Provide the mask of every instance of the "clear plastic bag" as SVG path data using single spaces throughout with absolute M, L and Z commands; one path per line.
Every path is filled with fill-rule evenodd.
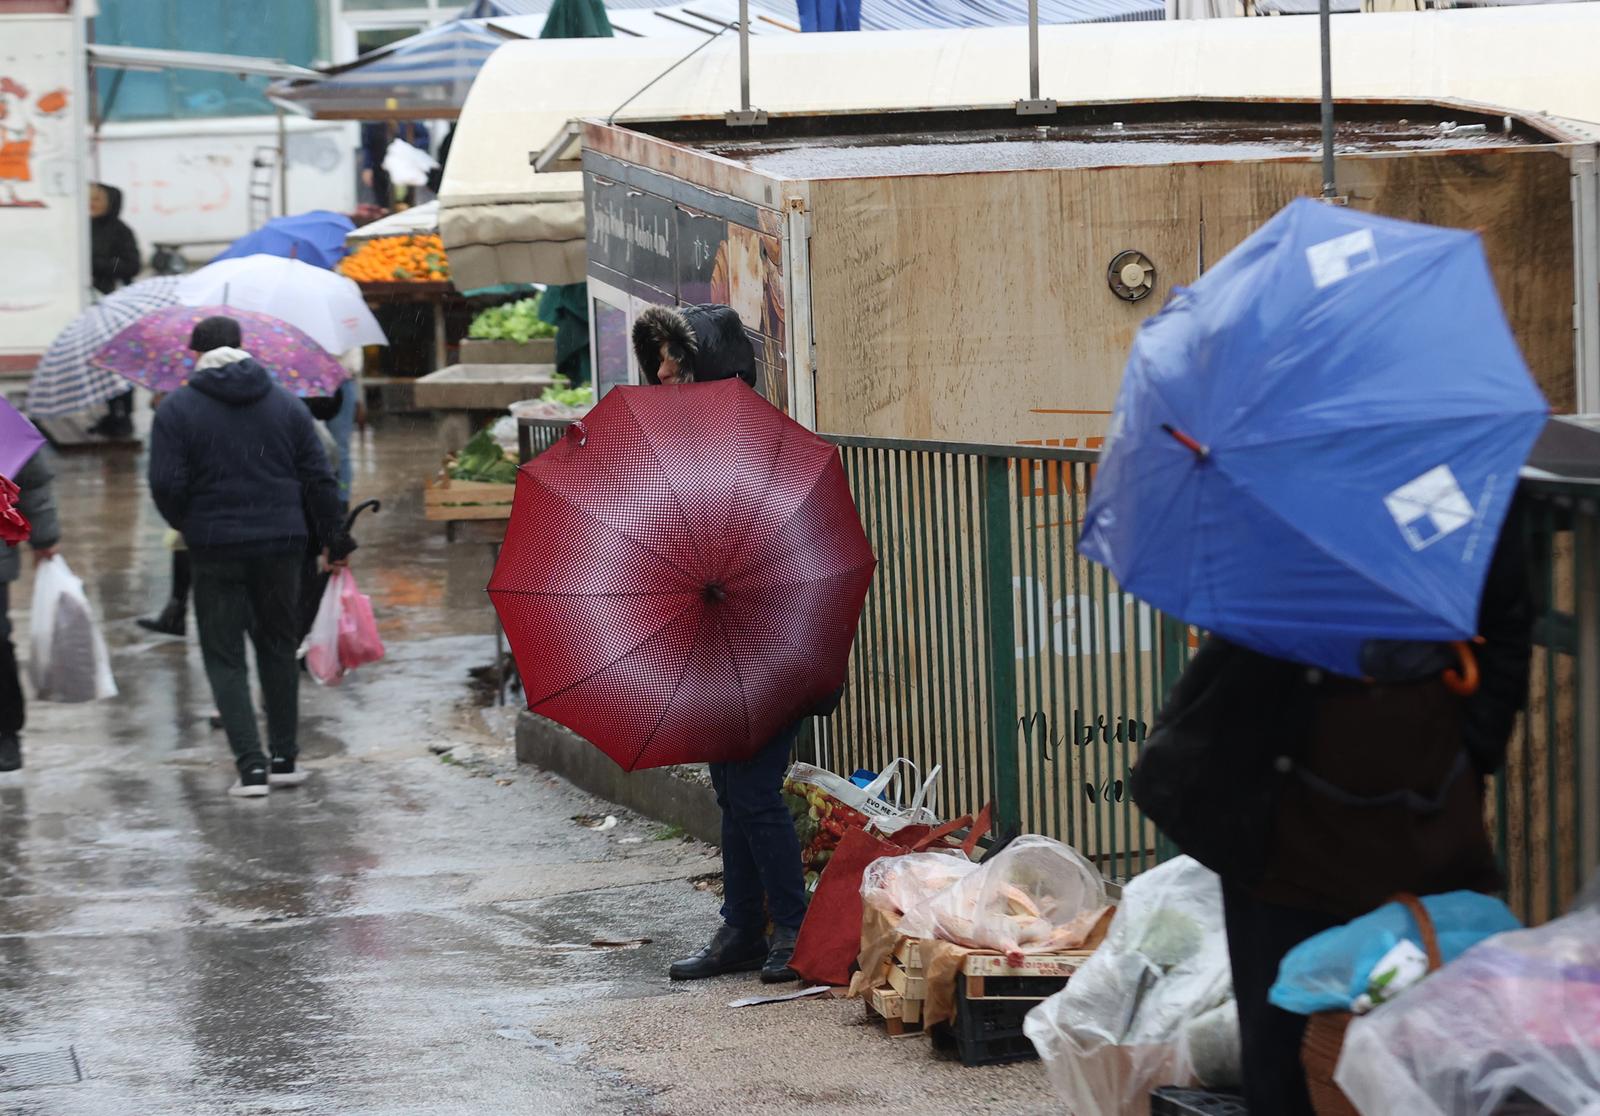
M 1490 1116 L 1522 1104 L 1566 1116 L 1600 1116 L 1600 907 L 1591 905 L 1539 927 L 1501 934 L 1482 942 L 1402 996 L 1355 1020 L 1348 1030 L 1334 1079 L 1365 1116 Z
M 313 679 L 325 686 L 338 685 L 346 672 L 340 662 L 340 632 L 343 607 L 338 579 L 330 578 L 321 598 L 312 626 L 299 650 Z
M 1225 933 L 1219 877 L 1189 857 L 1179 857 L 1135 877 L 1126 887 L 1105 941 L 1069 981 L 1066 988 L 1028 1012 L 1024 1026 L 1068 1112 L 1079 1115 L 1146 1111 L 1148 1094 L 1155 1086 L 1197 1084 L 1196 1057 L 1206 1064 L 1209 1084 L 1221 1084 L 1228 1073 L 1227 1011 L 1208 1014 L 1232 1001 L 1231 971 Z M 1190 1026 L 1196 1027 L 1192 1052 Z
M 900 923 L 900 933 L 913 937 L 935 937 L 974 948 L 996 950 L 1014 958 L 1023 954 L 1056 952 L 1073 948 L 1084 941 L 1107 905 L 1104 884 L 1098 872 L 1076 851 L 1056 840 L 1026 834 L 945 890 L 913 908 Z
M 861 893 L 864 902 L 896 914 L 916 906 L 949 887 L 979 867 L 959 850 L 952 849 L 881 858 L 868 865 L 863 875 Z
M 1268 995 L 1272 1005 L 1303 1016 L 1322 1011 L 1350 1011 L 1358 997 L 1364 995 L 1375 966 L 1403 939 L 1422 946 L 1421 931 L 1411 913 L 1400 903 L 1393 901 L 1348 923 L 1315 935 L 1291 949 L 1280 964 L 1279 974 Z M 1447 964 L 1485 938 L 1520 927 L 1520 923 L 1502 901 L 1469 890 L 1424 897 L 1421 901 L 1433 922 L 1443 962 Z
M 38 701 L 76 703 L 115 697 L 118 691 L 112 672 L 108 651 L 79 578 L 74 575 L 64 559 L 58 556 L 42 562 L 36 571 L 30 617 L 30 652 L 29 673 Z

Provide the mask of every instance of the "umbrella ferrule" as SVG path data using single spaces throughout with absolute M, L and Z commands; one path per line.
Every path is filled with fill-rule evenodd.
M 1178 429 L 1169 423 L 1163 423 L 1161 428 L 1181 445 L 1190 450 L 1202 461 L 1208 459 L 1210 452 L 1208 448 L 1189 435 Z

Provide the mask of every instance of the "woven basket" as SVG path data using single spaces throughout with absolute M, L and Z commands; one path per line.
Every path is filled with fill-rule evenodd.
M 1309 1017 L 1302 1044 L 1301 1056 L 1313 1109 L 1320 1116 L 1361 1116 L 1334 1080 L 1334 1073 L 1340 1057 L 1346 1031 L 1353 1018 L 1349 1012 L 1319 1012 Z M 1443 966 L 1435 926 L 1425 907 L 1415 895 L 1403 893 L 1392 898 L 1407 907 L 1418 927 L 1431 973 Z

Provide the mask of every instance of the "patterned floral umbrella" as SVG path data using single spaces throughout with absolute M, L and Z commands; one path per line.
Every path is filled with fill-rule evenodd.
M 349 374 L 337 360 L 302 331 L 280 320 L 260 313 L 221 306 L 176 306 L 150 313 L 124 329 L 94 355 L 93 364 L 157 392 L 169 392 L 187 384 L 199 356 L 188 347 L 192 328 L 204 318 L 222 315 L 239 321 L 243 336 L 242 348 L 262 364 L 283 387 L 299 397 L 331 396 Z

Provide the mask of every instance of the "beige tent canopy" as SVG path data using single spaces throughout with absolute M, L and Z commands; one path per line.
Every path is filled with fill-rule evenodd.
M 469 287 L 504 282 L 574 282 L 583 278 L 585 253 L 581 179 L 576 173 L 535 174 L 529 160 L 575 118 L 631 119 L 717 115 L 738 104 L 738 43 L 731 33 L 709 44 L 641 93 L 641 88 L 684 57 L 685 43 L 670 39 L 521 41 L 499 47 L 480 71 L 462 113 L 441 194 L 440 225 L 458 284 Z M 1341 16 L 1333 21 L 1333 75 L 1338 98 L 1449 98 L 1489 103 L 1580 120 L 1600 121 L 1600 81 L 1594 80 L 1592 44 L 1600 40 L 1600 4 L 1582 3 L 1493 9 Z M 1317 21 L 1286 18 L 1071 25 L 1041 28 L 1042 94 L 1067 102 L 1184 98 L 1316 98 L 1319 84 Z M 752 104 L 770 111 L 793 112 L 1006 104 L 1027 93 L 1027 29 L 995 29 L 766 36 L 751 39 Z

